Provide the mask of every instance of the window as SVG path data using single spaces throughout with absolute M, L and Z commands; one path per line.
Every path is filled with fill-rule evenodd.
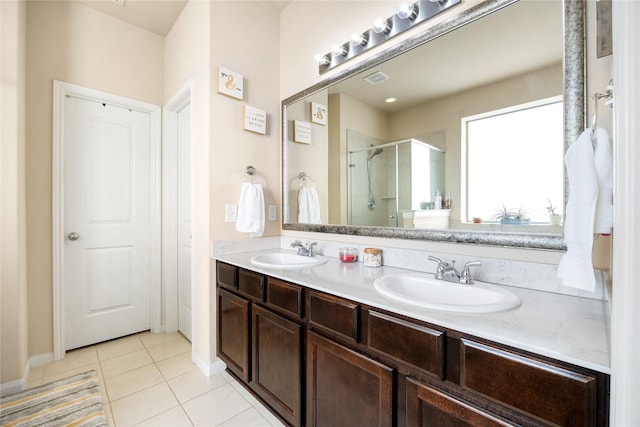
M 558 96 L 526 104 L 515 106 L 462 119 L 462 134 L 466 156 L 463 150 L 463 169 L 466 173 L 466 181 L 463 177 L 463 195 L 467 207 L 463 211 L 462 222 L 478 217 L 485 221 L 497 221 L 496 216 L 503 209 L 523 212 L 532 223 L 549 223 L 547 208 L 550 200 L 559 215 L 564 204 L 563 125 L 563 108 L 562 97 Z

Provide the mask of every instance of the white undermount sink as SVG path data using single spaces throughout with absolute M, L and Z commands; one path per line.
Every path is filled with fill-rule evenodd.
M 501 311 L 517 307 L 521 304 L 520 298 L 508 290 L 498 286 L 483 282 L 475 281 L 472 285 L 460 284 L 436 279 L 426 273 L 417 273 L 413 274 L 400 274 L 383 276 L 374 281 L 374 287 L 380 293 L 388 297 L 402 302 L 435 310 L 454 312 L 477 313 L 485 313 Z
M 271 252 L 253 256 L 249 261 L 254 265 L 265 268 L 284 269 L 300 269 L 313 267 L 327 263 L 327 258 L 319 255 L 316 255 L 312 257 L 302 256 L 295 253 L 279 252 Z

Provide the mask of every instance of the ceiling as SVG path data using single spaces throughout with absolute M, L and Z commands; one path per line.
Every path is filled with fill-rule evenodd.
M 384 63 L 363 72 L 358 76 L 343 81 L 330 88 L 330 93 L 345 93 L 380 110 L 389 113 L 459 92 L 486 85 L 562 62 L 562 1 L 522 1 L 502 9 Z M 363 79 L 378 70 L 391 78 L 373 87 Z M 394 97 L 398 100 L 391 104 L 383 102 L 386 97 Z
M 189 0 L 117 0 L 117 2 L 113 0 L 77 0 L 78 2 L 112 16 L 162 36 L 166 36 L 171 29 Z M 287 1 L 265 0 L 264 2 L 281 11 L 291 3 L 291 1 Z M 121 6 L 119 3 L 125 3 Z

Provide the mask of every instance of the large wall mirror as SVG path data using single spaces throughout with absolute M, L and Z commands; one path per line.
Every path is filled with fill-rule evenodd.
M 489 0 L 474 6 L 377 55 L 360 62 L 283 101 L 283 229 L 384 237 L 564 250 L 562 223 L 566 191 L 563 161 L 564 150 L 585 128 L 584 1 Z

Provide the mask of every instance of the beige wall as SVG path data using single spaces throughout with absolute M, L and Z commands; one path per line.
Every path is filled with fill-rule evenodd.
M 16 1 L 1 1 L 0 6 L 1 56 L 1 79 L 0 100 L 2 113 L 0 119 L 1 138 L 0 167 L 0 221 L 0 385 L 24 378 L 28 358 L 26 244 L 25 175 L 25 101 L 26 9 L 25 3 Z
M 27 83 L 26 100 L 28 108 L 26 137 L 27 227 L 28 233 L 27 248 L 30 267 L 28 273 L 29 339 L 29 354 L 33 356 L 53 352 L 52 320 L 52 208 L 51 204 L 52 142 L 52 80 L 59 80 L 159 105 L 163 102 L 163 37 L 110 17 L 76 2 L 30 1 L 27 5 Z
M 209 163 L 210 128 L 211 78 L 211 53 L 210 49 L 211 27 L 211 7 L 209 2 L 192 1 L 188 3 L 165 39 L 164 62 L 164 103 L 168 102 L 188 82 L 193 82 L 193 90 L 191 102 L 194 125 L 194 156 L 193 173 L 195 177 L 193 188 L 193 208 L 195 234 L 192 241 L 195 264 L 194 291 L 196 304 L 195 311 L 197 317 L 194 323 L 192 332 L 197 356 L 201 361 L 207 362 L 213 359 L 211 347 L 211 326 L 214 322 L 209 305 L 210 296 L 209 253 L 210 228 Z
M 265 222 L 264 236 L 279 236 L 281 213 L 279 91 L 279 12 L 264 2 L 256 1 L 211 1 L 211 96 L 209 156 L 210 168 L 210 240 L 249 239 L 249 234 L 235 231 L 235 223 L 224 223 L 224 204 L 237 204 L 241 185 L 248 165 L 254 166 L 260 175 L 264 191 L 265 211 L 268 205 L 276 205 L 278 210 L 278 220 Z M 220 65 L 243 75 L 244 97 L 242 101 L 217 93 L 217 70 Z M 265 135 L 243 130 L 243 104 L 267 111 L 267 130 Z M 201 304 L 209 304 L 211 361 L 215 354 L 215 299 L 212 295 Z M 211 285 L 215 284 L 215 269 L 211 268 Z

